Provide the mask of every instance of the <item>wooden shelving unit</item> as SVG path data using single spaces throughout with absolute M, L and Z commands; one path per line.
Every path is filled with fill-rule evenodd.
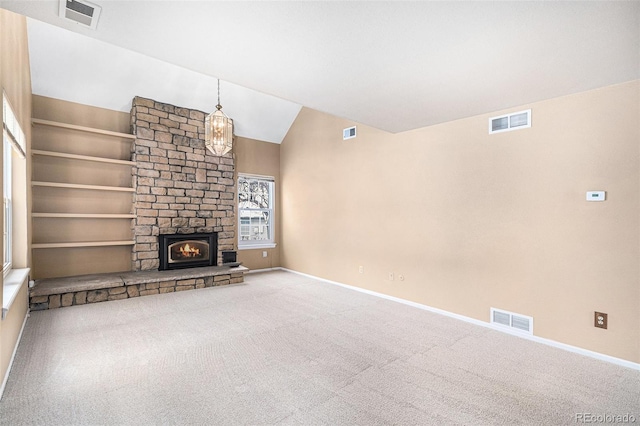
M 127 160 L 122 160 L 100 157 L 96 157 L 83 155 L 71 154 L 66 153 L 49 151 L 37 150 L 32 150 L 32 155 L 37 155 L 53 157 L 71 159 L 88 161 L 104 163 L 125 165 L 127 166 L 131 166 L 135 165 L 135 162 Z
M 32 181 L 32 186 L 51 187 L 59 188 L 76 189 L 84 189 L 100 191 L 107 191 L 130 192 L 135 192 L 134 188 L 127 187 L 111 186 L 90 185 L 80 184 L 63 183 L 57 182 L 50 182 Z
M 103 261 L 107 263 L 115 256 L 113 250 L 118 250 L 116 257 L 126 260 L 131 254 L 125 250 L 135 244 L 131 236 L 132 202 L 132 196 L 135 190 L 131 185 L 131 169 L 136 164 L 124 156 L 130 155 L 130 143 L 135 139 L 134 135 L 72 124 L 34 118 L 33 147 L 31 154 L 33 158 L 32 186 L 33 190 L 33 235 L 32 240 L 33 256 L 42 265 L 40 271 L 50 269 L 52 264 L 60 264 L 60 258 L 69 265 L 55 266 L 71 276 L 82 273 L 82 263 Z M 124 266 L 112 266 L 121 271 Z M 78 251 L 85 248 L 89 251 Z
M 81 213 L 32 213 L 32 218 L 72 218 L 79 219 L 83 218 L 88 219 L 131 219 L 135 218 L 135 214 L 97 214 L 91 213 L 87 214 Z
M 33 124 L 67 129 L 87 132 L 90 133 L 98 134 L 134 140 L 135 136 L 130 134 L 110 131 L 106 130 L 76 125 L 71 124 L 39 119 L 33 118 L 32 121 Z
M 32 248 L 44 249 L 49 248 L 66 248 L 89 247 L 95 247 L 118 246 L 122 246 L 133 245 L 136 243 L 133 241 L 93 241 L 89 242 L 84 242 L 62 243 L 46 243 L 32 244 Z

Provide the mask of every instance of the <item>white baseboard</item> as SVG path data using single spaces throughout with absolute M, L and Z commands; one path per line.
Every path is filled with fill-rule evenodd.
M 640 371 L 640 363 L 637 363 L 619 358 L 563 343 L 533 335 L 505 329 L 497 325 L 436 308 L 430 306 L 365 289 L 329 280 L 293 270 L 285 268 L 272 268 L 282 270 L 300 275 L 323 282 L 357 291 L 414 307 L 470 323 L 476 325 L 488 328 L 518 337 L 575 353 L 607 362 Z
M 6 384 L 8 380 L 11 369 L 17 352 L 18 347 L 20 343 L 27 320 L 30 312 L 28 308 L 18 337 L 15 346 L 4 378 L 2 384 L 0 388 L 0 400 L 2 399 Z

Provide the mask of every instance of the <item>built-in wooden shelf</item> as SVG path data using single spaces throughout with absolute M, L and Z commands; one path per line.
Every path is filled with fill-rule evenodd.
M 76 125 L 34 118 L 32 121 L 33 124 L 49 126 L 75 130 L 91 133 L 104 135 L 111 136 L 119 138 L 131 139 L 135 139 L 135 136 L 131 134 L 117 132 Z
M 134 245 L 135 241 L 93 241 L 91 242 L 80 242 L 58 243 L 36 243 L 32 244 L 32 248 L 36 249 L 59 248 L 70 248 L 93 247 L 122 246 Z
M 32 218 L 82 218 L 105 219 L 132 219 L 136 217 L 134 214 L 97 214 L 93 213 L 89 214 L 79 213 L 32 213 Z
M 37 207 L 30 217 L 35 225 L 31 239 L 33 263 L 38 265 L 36 276 L 43 278 L 50 274 L 81 275 L 87 268 L 87 262 L 104 262 L 101 268 L 120 270 L 130 267 L 130 258 L 127 254 L 135 244 L 131 231 L 131 220 L 136 218 L 132 213 L 135 190 L 135 180 L 131 180 L 131 170 L 135 169 L 136 163 L 131 161 L 131 146 L 137 137 L 119 130 L 129 131 L 126 127 L 108 123 L 121 123 L 118 113 L 96 122 L 100 128 L 95 128 L 86 123 L 71 124 L 42 117 L 32 119 L 33 132 L 31 153 L 34 163 L 31 183 Z M 69 121 L 73 122 L 77 119 L 69 117 Z
M 108 191 L 129 192 L 133 192 L 136 190 L 134 188 L 126 187 L 104 186 L 94 185 L 76 184 L 64 183 L 51 182 L 33 181 L 32 186 L 51 187 L 61 188 L 78 189 L 95 190 Z
M 113 159 L 109 158 L 89 156 L 83 155 L 73 154 L 58 152 L 38 150 L 32 150 L 32 155 L 37 155 L 53 157 L 69 159 L 88 161 L 122 165 L 131 166 L 135 165 L 135 162 L 127 160 Z

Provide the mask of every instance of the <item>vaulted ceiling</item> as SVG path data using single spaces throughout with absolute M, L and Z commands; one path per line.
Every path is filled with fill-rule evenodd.
M 280 143 L 302 105 L 391 132 L 400 132 L 640 78 L 640 1 L 500 2 L 309 1 L 287 2 L 177 1 L 129 1 L 93 0 L 103 8 L 95 31 L 59 17 L 57 1 L 0 1 L 0 7 L 34 18 L 28 21 L 33 93 L 127 112 L 134 95 L 210 112 L 216 103 L 216 78 L 221 79 L 221 100 L 225 112 L 235 120 L 237 135 Z

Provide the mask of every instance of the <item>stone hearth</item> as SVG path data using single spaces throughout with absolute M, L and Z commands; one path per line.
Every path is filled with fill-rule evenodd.
M 232 284 L 238 284 L 244 282 L 244 274 L 248 269 L 241 266 L 233 268 L 220 266 L 171 271 L 151 271 L 98 274 L 70 277 L 44 279 L 36 281 L 36 286 L 30 290 L 30 309 L 35 311 L 114 300 L 118 300 L 142 296 L 174 292 Z

